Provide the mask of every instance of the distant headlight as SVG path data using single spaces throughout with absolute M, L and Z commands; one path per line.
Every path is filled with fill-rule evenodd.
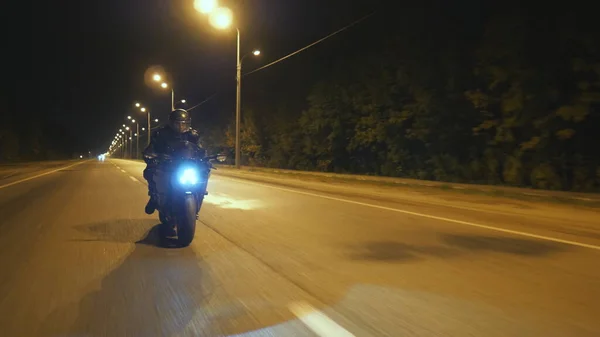
M 183 185 L 185 185 L 189 184 L 194 185 L 198 183 L 198 173 L 195 169 L 189 168 L 184 170 L 183 171 L 180 175 L 179 180 L 179 182 Z

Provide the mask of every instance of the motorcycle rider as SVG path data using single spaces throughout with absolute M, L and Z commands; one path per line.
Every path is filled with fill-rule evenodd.
M 160 163 L 160 154 L 166 154 L 169 148 L 169 144 L 173 142 L 188 141 L 195 144 L 205 153 L 201 146 L 198 132 L 191 127 L 191 118 L 188 112 L 182 108 L 177 107 L 169 114 L 169 121 L 168 125 L 162 126 L 152 132 L 150 143 L 143 151 L 143 156 L 147 166 L 143 173 L 144 178 L 147 179 L 150 199 L 145 207 L 146 214 L 152 214 L 158 208 L 156 182 L 154 181 L 156 171 Z

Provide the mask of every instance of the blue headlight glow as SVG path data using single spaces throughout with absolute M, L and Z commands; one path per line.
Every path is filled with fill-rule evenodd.
M 189 184 L 194 185 L 198 183 L 198 173 L 195 169 L 189 168 L 188 169 L 184 169 L 180 175 L 179 180 L 179 182 L 183 185 L 185 185 Z

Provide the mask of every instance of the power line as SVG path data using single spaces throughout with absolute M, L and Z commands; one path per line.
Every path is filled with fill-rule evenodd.
M 242 75 L 242 77 L 252 74 L 265 69 L 276 64 L 301 52 L 322 42 L 356 25 L 374 15 L 376 13 L 375 11 L 368 14 L 332 33 L 304 47 L 295 51 L 276 60 L 266 65 L 251 71 Z M 206 99 L 188 110 L 189 111 L 194 109 L 198 107 L 207 102 L 218 95 L 218 91 Z
M 191 108 L 186 110 L 188 111 L 192 110 L 198 107 L 207 102 L 213 98 L 218 95 L 219 92 L 215 92 L 215 93 L 204 100 Z
M 312 43 L 304 47 L 285 56 L 266 65 L 261 67 L 242 75 L 242 76 L 246 76 L 264 69 L 269 67 L 284 60 L 301 52 L 332 37 L 337 34 L 348 29 L 357 24 L 365 20 L 371 16 L 375 14 L 375 11 L 369 14 L 340 29 Z

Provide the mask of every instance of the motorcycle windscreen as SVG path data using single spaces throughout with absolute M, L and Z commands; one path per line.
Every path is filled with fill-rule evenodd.
M 201 158 L 200 151 L 199 147 L 195 144 L 191 142 L 187 141 L 180 141 L 172 145 L 172 155 L 177 158 L 184 159 Z

